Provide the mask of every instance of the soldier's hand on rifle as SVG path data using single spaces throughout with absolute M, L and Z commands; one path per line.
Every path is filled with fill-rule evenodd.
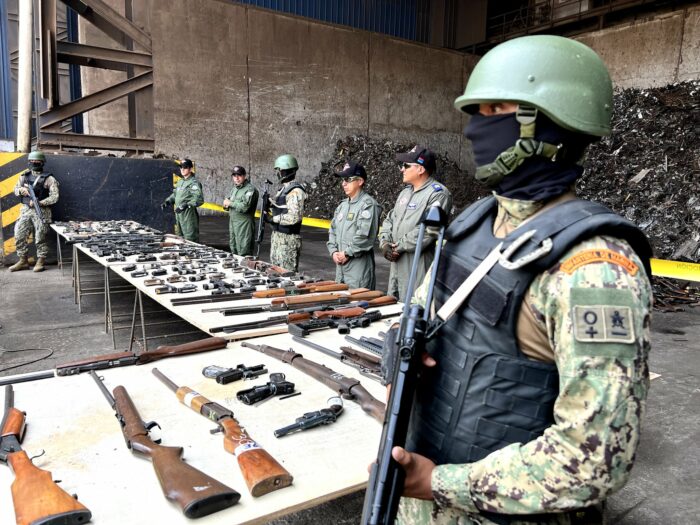
M 24 196 L 28 196 L 29 194 L 29 192 L 27 188 L 25 187 L 20 187 L 19 192 L 20 195 Z
M 429 459 L 421 455 L 409 452 L 397 446 L 392 448 L 392 457 L 402 466 L 406 473 L 403 496 L 426 500 L 434 500 L 431 485 L 431 478 L 432 472 L 436 465 Z

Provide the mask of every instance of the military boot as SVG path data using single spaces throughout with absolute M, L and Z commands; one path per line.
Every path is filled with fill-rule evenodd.
M 20 271 L 20 270 L 29 269 L 29 266 L 26 255 L 19 258 L 19 259 L 16 263 L 9 268 L 10 273 L 11 272 Z
M 30 266 L 34 266 L 36 262 L 35 258 L 31 255 L 27 257 L 27 261 L 29 265 Z
M 39 272 L 44 271 L 44 269 L 45 257 L 38 257 L 35 265 L 33 269 L 33 272 Z

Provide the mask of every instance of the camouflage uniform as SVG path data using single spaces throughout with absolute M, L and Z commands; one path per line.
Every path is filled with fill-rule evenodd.
M 514 443 L 470 464 L 437 465 L 433 471 L 431 482 L 434 501 L 402 498 L 397 522 L 409 524 L 489 524 L 494 523 L 478 513 L 479 509 L 508 514 L 553 513 L 542 519 L 512 523 L 572 524 L 573 510 L 600 503 L 627 482 L 639 441 L 640 423 L 649 386 L 648 355 L 650 348 L 649 326 L 652 303 L 652 291 L 641 261 L 624 240 L 600 235 L 579 243 L 560 259 L 560 263 L 532 281 L 519 314 L 517 336 L 522 352 L 532 359 L 555 363 L 559 374 L 559 393 L 554 406 L 555 423 L 538 438 L 528 443 Z M 581 336 L 587 327 L 585 309 L 601 309 L 607 306 L 629 308 L 633 336 L 630 343 L 610 342 Z M 497 196 L 499 208 L 494 227 L 496 237 L 502 238 L 542 208 L 541 202 L 511 200 Z M 582 256 L 591 250 L 608 250 L 616 256 L 617 262 L 591 261 Z M 414 296 L 416 301 L 426 301 L 427 278 Z
M 376 285 L 374 253 L 373 248 L 377 234 L 381 212 L 381 208 L 374 198 L 362 189 L 354 199 L 345 199 L 337 208 L 332 219 L 327 246 L 330 255 L 341 250 L 350 259 L 344 264 L 336 266 L 336 282 L 345 283 L 351 288 L 368 288 L 373 290 Z
M 273 231 L 271 237 L 271 247 L 270 255 L 271 263 L 291 271 L 298 271 L 299 260 L 302 244 L 301 234 L 291 234 Z M 275 225 L 289 226 L 301 223 L 303 217 L 304 205 L 307 195 L 303 188 L 299 187 L 291 190 L 286 197 L 286 209 L 279 214 L 272 217 L 273 229 Z M 283 184 L 282 188 L 276 193 L 276 198 L 272 200 L 272 207 L 281 207 L 274 202 L 289 186 L 296 183 L 292 180 Z
M 402 256 L 396 261 L 391 263 L 389 281 L 388 294 L 393 295 L 404 301 L 416 245 L 415 244 L 420 226 L 419 222 L 425 209 L 436 203 L 449 215 L 452 208 L 452 196 L 447 188 L 430 177 L 422 186 L 414 191 L 411 186 L 406 187 L 398 196 L 395 207 L 391 210 L 383 222 L 379 232 L 379 239 L 380 245 L 387 243 L 397 243 L 396 251 Z M 425 240 L 418 268 L 417 283 L 421 281 L 432 262 L 434 251 L 433 245 L 437 237 L 437 229 L 430 228 L 426 233 Z
M 195 242 L 199 242 L 199 216 L 196 208 L 200 206 L 204 203 L 203 192 L 201 183 L 197 180 L 194 174 L 186 178 L 181 178 L 177 183 L 173 192 L 165 201 L 166 204 L 174 204 L 175 208 L 186 207 L 183 211 L 175 213 L 176 217 L 176 228 L 179 228 L 180 234 L 186 239 Z
M 40 219 L 33 207 L 23 203 L 21 207 L 19 218 L 15 224 L 15 228 L 14 232 L 17 255 L 21 258 L 27 256 L 28 252 L 28 245 L 27 240 L 32 231 L 34 234 L 34 240 L 36 247 L 37 257 L 46 257 L 48 254 L 48 245 L 46 236 L 48 231 L 48 225 L 51 221 L 52 215 L 51 206 L 57 202 L 59 198 L 59 189 L 58 182 L 51 174 L 44 180 L 44 187 L 48 190 L 49 196 L 39 201 L 42 216 L 46 221 L 45 223 Z M 25 183 L 25 178 L 23 174 L 19 178 L 17 183 L 14 188 L 15 195 L 20 196 L 19 190 Z M 34 175 L 38 175 L 35 171 Z
M 229 244 L 231 253 L 243 256 L 253 255 L 255 222 L 254 218 L 259 194 L 257 189 L 246 178 L 245 182 L 238 187 L 234 186 L 228 198 L 230 202 L 228 207 L 229 217 Z

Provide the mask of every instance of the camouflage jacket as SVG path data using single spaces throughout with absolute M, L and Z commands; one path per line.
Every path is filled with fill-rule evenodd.
M 489 520 L 479 515 L 479 509 L 508 514 L 552 513 L 551 519 L 536 523 L 570 523 L 570 511 L 601 502 L 627 483 L 639 441 L 640 425 L 649 386 L 648 355 L 650 348 L 651 287 L 640 260 L 624 240 L 600 236 L 581 242 L 564 255 L 558 265 L 535 278 L 522 305 L 518 328 L 518 338 L 527 356 L 556 363 L 560 377 L 559 394 L 554 407 L 555 423 L 538 438 L 528 443 L 513 443 L 472 464 L 435 466 L 431 481 L 434 500 L 402 499 L 397 523 L 461 524 L 491 524 Z M 498 196 L 499 212 L 494 225 L 494 233 L 500 237 L 513 230 L 542 208 L 542 203 L 510 200 Z M 614 312 L 626 312 L 630 317 L 632 337 L 628 343 L 609 342 L 602 336 L 588 337 L 592 311 L 599 312 L 599 322 L 610 318 L 614 327 Z M 414 296 L 414 302 L 425 302 L 428 281 L 427 277 Z M 602 252 L 614 255 L 606 260 L 594 256 Z M 602 334 L 609 328 L 599 326 Z M 513 523 L 533 523 L 525 520 Z

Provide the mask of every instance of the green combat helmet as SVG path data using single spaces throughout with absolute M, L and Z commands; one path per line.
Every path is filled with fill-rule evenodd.
M 283 183 L 294 179 L 298 168 L 298 164 L 296 159 L 293 155 L 285 154 L 280 156 L 275 160 L 274 167 L 276 173 L 279 181 Z
M 478 112 L 478 104 L 494 102 L 514 102 L 520 105 L 516 118 L 521 125 L 520 138 L 513 147 L 500 154 L 494 163 L 478 168 L 476 178 L 489 184 L 496 184 L 506 175 L 513 172 L 528 156 L 539 155 L 555 160 L 562 146 L 535 140 L 535 119 L 539 110 L 562 128 L 596 138 L 610 134 L 613 90 L 608 70 L 602 60 L 593 50 L 581 43 L 564 37 L 548 35 L 535 35 L 513 39 L 496 46 L 477 63 L 468 80 L 464 94 L 455 100 L 454 105 L 458 110 L 472 114 Z
M 35 163 L 41 163 L 42 165 L 46 162 L 45 156 L 43 152 L 38 150 L 36 151 L 32 151 L 28 156 L 28 161 L 31 165 Z

